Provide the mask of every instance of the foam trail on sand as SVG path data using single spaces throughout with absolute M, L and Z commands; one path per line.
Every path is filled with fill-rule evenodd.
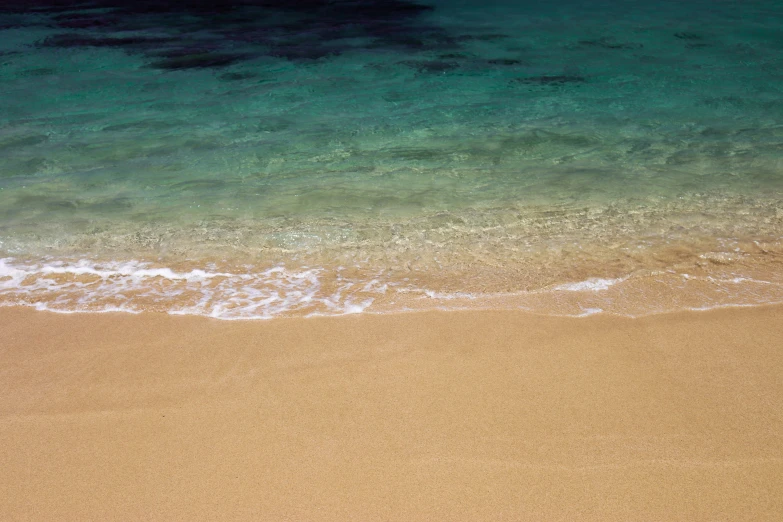
M 293 313 L 322 313 L 337 315 L 361 312 L 373 302 L 371 295 L 385 292 L 385 286 L 376 287 L 370 281 L 357 290 L 357 281 L 344 280 L 332 288 L 324 290 L 320 276 L 324 269 L 308 268 L 293 270 L 278 266 L 255 272 L 237 273 L 199 269 L 179 271 L 166 267 L 154 267 L 138 261 L 94 263 L 85 259 L 70 263 L 55 260 L 48 264 L 20 264 L 9 258 L 0 259 L 0 300 L 5 304 L 30 305 L 42 310 L 95 312 L 110 311 L 157 311 L 175 314 L 202 315 L 224 319 L 247 318 L 266 318 Z M 357 294 L 365 295 L 363 300 L 354 299 Z
M 422 282 L 367 270 L 302 266 L 242 267 L 245 271 L 221 269 L 214 267 L 196 268 L 155 266 L 150 262 L 131 261 L 51 260 L 47 262 L 27 263 L 4 257 L 0 262 L 0 305 L 23 305 L 56 312 L 160 312 L 181 315 L 198 315 L 221 319 L 265 319 L 288 316 L 329 316 L 362 313 L 390 313 L 415 310 L 522 309 L 538 313 L 579 317 L 601 313 L 629 316 L 640 316 L 685 309 L 700 310 L 726 306 L 748 306 L 783 302 L 783 283 L 777 280 L 733 275 L 694 275 L 672 271 L 634 274 L 616 278 L 589 278 L 526 291 L 504 292 L 456 292 L 427 288 Z
M 612 286 L 627 279 L 625 278 L 609 279 L 591 278 L 587 280 L 573 283 L 568 283 L 556 286 L 551 290 L 572 291 L 595 291 L 606 290 Z

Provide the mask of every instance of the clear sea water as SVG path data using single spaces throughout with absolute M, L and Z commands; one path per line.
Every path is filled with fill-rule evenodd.
M 442 308 L 521 308 L 543 313 L 582 315 L 602 312 L 637 315 L 684 309 L 783 302 L 783 3 L 778 0 L 588 1 L 454 0 L 154 1 L 86 0 L 80 3 L 50 0 L 0 2 L 0 304 L 64 311 L 154 311 L 245 318 Z

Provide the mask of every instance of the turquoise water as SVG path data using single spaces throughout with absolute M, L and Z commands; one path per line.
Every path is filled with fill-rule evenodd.
M 232 318 L 466 306 L 513 307 L 576 315 L 601 311 L 634 315 L 676 309 L 783 301 L 783 4 L 775 1 L 608 2 L 401 1 L 176 3 L 94 0 L 77 9 L 46 1 L 0 7 L 0 298 L 0 302 L 60 310 L 154 310 Z

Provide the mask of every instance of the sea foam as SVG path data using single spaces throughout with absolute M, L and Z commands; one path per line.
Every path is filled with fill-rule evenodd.
M 0 259 L 0 299 L 2 303 L 34 306 L 39 309 L 63 312 L 92 312 L 121 311 L 126 312 L 157 311 L 175 314 L 200 315 L 224 319 L 264 319 L 293 313 L 338 315 L 362 312 L 373 302 L 373 295 L 385 293 L 387 287 L 371 281 L 359 286 L 358 282 L 339 277 L 329 290 L 324 290 L 322 282 L 324 269 L 318 268 L 303 268 L 295 270 L 277 266 L 254 272 L 238 273 L 200 269 L 179 271 L 166 267 L 154 267 L 142 262 L 95 262 L 83 259 L 70 263 L 55 260 L 45 264 L 22 264 L 10 258 Z
M 783 281 L 734 274 L 718 275 L 696 275 L 671 271 L 629 275 L 615 278 L 588 278 L 525 291 L 496 292 L 478 291 L 451 291 L 427 286 L 426 282 L 388 272 L 339 267 L 287 266 L 219 268 L 211 265 L 194 268 L 159 266 L 143 261 L 47 260 L 28 262 L 4 257 L 0 262 L 0 305 L 31 306 L 37 309 L 66 313 L 83 312 L 158 312 L 179 315 L 195 315 L 227 320 L 246 319 L 265 319 L 290 316 L 330 316 L 363 313 L 384 313 L 423 310 L 509 309 L 564 316 L 581 317 L 605 313 L 633 317 L 680 310 L 704 310 L 728 306 L 749 306 L 783 302 Z

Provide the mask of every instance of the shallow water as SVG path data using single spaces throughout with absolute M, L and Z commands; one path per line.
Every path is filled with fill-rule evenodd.
M 449 307 L 504 307 L 576 315 L 601 311 L 635 315 L 678 309 L 783 302 L 783 6 L 774 1 L 728 2 L 502 2 L 312 1 L 301 3 L 249 0 L 243 4 L 92 1 L 78 10 L 45 1 L 0 7 L 0 302 L 67 311 L 154 310 L 232 318 Z

